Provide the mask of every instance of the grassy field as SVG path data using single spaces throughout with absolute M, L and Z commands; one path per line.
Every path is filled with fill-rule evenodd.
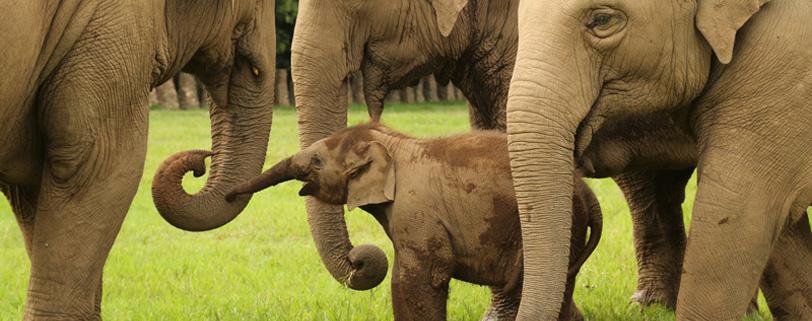
M 217 230 L 203 233 L 190 233 L 173 228 L 158 215 L 151 200 L 150 185 L 157 166 L 175 151 L 210 147 L 208 114 L 204 111 L 154 111 L 151 115 L 149 150 L 141 186 L 106 265 L 104 280 L 103 316 L 107 320 L 390 320 L 391 310 L 388 279 L 379 288 L 363 292 L 348 290 L 333 279 L 322 265 L 310 236 L 302 199 L 295 194 L 301 183 L 290 182 L 256 195 L 244 213 L 231 223 Z M 605 228 L 601 244 L 582 270 L 575 293 L 576 301 L 589 320 L 674 320 L 674 314 L 660 308 L 641 309 L 627 302 L 635 287 L 636 275 L 629 214 L 621 193 L 611 180 L 591 180 L 591 185 L 600 199 L 604 214 Z M 29 268 L 20 233 L 6 201 L 0 202 L 0 320 L 21 320 Z M 409 134 L 426 137 L 467 131 L 467 111 L 464 105 L 419 105 L 415 106 L 387 106 L 385 121 L 391 127 Z M 478 320 L 487 307 L 489 297 L 487 288 L 456 282 L 451 285 L 448 320 Z M 271 164 L 296 151 L 298 146 L 295 112 L 290 108 L 277 108 L 266 163 Z M 346 214 L 354 244 L 370 243 L 380 246 L 387 252 L 390 264 L 393 260 L 391 244 L 380 227 L 370 215 L 358 210 Z M 355 105 L 351 111 L 349 124 L 357 124 L 366 118 L 366 111 Z M 689 213 L 696 187 L 693 181 L 689 187 L 685 210 Z M 186 184 L 192 189 L 204 180 L 188 176 Z M 762 316 L 752 320 L 770 320 L 762 299 Z

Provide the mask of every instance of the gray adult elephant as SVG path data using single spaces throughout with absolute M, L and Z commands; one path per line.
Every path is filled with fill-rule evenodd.
M 147 143 L 148 113 L 147 103 L 150 89 L 183 70 L 196 74 L 206 85 L 214 102 L 211 108 L 213 152 L 186 152 L 175 156 L 155 182 L 156 189 L 155 202 L 162 215 L 175 226 L 191 230 L 203 230 L 222 225 L 237 215 L 248 202 L 248 197 L 229 204 L 222 197 L 235 183 L 257 176 L 263 164 L 271 122 L 275 56 L 274 1 L 223 0 L 199 1 L 170 0 L 164 1 L 56 1 L 30 0 L 0 4 L 0 39 L 4 45 L 0 53 L 0 147 L 0 188 L 10 201 L 23 234 L 31 265 L 31 271 L 24 320 L 100 320 L 103 266 L 136 191 L 143 169 Z M 200 175 L 204 169 L 203 158 L 213 154 L 211 174 L 204 190 L 194 196 L 178 195 L 180 176 L 192 168 Z
M 505 108 L 518 45 L 517 16 L 518 0 L 457 0 L 361 2 L 349 0 L 302 0 L 294 38 L 292 60 L 300 127 L 300 141 L 304 147 L 346 126 L 346 90 L 344 83 L 350 73 L 360 70 L 364 73 L 366 101 L 373 119 L 381 116 L 384 98 L 390 90 L 403 87 L 432 72 L 442 82 L 451 81 L 464 92 L 469 102 L 471 124 L 473 128 L 505 130 Z M 690 135 L 667 119 L 639 124 L 638 128 L 619 127 L 623 137 L 611 137 L 604 145 L 615 151 L 633 150 L 636 158 L 674 158 L 671 163 L 652 166 L 651 162 L 619 157 L 596 158 L 590 176 L 614 177 L 622 188 L 632 211 L 638 266 L 638 286 L 632 299 L 644 305 L 660 301 L 673 309 L 681 271 L 685 237 L 681 208 L 684 187 L 695 166 L 695 141 Z M 336 279 L 353 287 L 356 282 L 348 279 L 364 276 L 355 267 L 368 266 L 363 262 L 349 260 L 352 246 L 348 239 L 341 208 L 322 206 L 308 199 L 309 220 L 322 260 Z M 618 170 L 606 169 L 607 160 L 624 161 L 631 165 Z M 651 149 L 651 142 L 659 137 L 674 148 L 668 150 L 663 143 Z
M 767 0 L 579 1 L 521 1 L 519 13 L 519 50 L 507 108 L 509 144 L 515 187 L 521 212 L 526 265 L 520 320 L 555 320 L 566 278 L 572 177 L 577 163 L 583 168 L 606 155 L 600 141 L 617 133 L 614 129 L 656 119 L 667 119 L 696 139 L 699 182 L 677 304 L 677 320 L 740 320 L 759 281 L 777 320 L 811 320 L 812 276 L 808 269 L 812 258 L 812 239 L 805 209 L 812 203 L 812 70 L 812 27 L 806 22 L 812 14 L 812 3 L 807 1 Z

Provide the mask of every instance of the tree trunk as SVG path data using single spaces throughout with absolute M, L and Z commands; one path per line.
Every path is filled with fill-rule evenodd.
M 414 92 L 408 87 L 407 87 L 400 90 L 399 89 L 401 99 L 401 103 L 402 102 L 406 104 L 413 104 L 415 99 L 414 98 Z
M 170 80 L 156 88 L 157 92 L 158 101 L 161 106 L 165 109 L 170 110 L 179 110 L 178 95 L 174 83 L 170 78 Z
M 423 89 L 420 82 L 415 86 L 410 88 L 410 89 L 414 94 L 416 104 L 417 103 L 424 103 L 426 100 Z
M 148 107 L 153 107 L 151 106 L 159 105 L 159 103 L 156 89 L 152 89 L 150 92 L 149 98 Z
M 455 94 L 456 100 L 461 101 L 467 101 L 467 99 L 464 94 L 459 88 L 455 87 Z
M 435 78 L 433 75 L 429 75 L 421 80 L 421 84 L 424 95 L 427 102 L 434 102 L 439 101 L 438 94 L 437 83 Z
M 449 83 L 445 88 L 447 92 L 447 100 L 450 101 L 456 101 L 457 99 L 456 95 L 455 94 L 455 86 L 451 83 Z
M 350 78 L 351 84 L 350 83 L 352 102 L 359 104 L 364 104 L 365 100 L 363 88 L 363 76 L 361 72 L 357 72 L 352 74 Z
M 390 90 L 385 99 L 385 103 L 396 103 L 400 101 L 400 97 L 399 92 L 394 90 Z
M 176 83 L 178 95 L 179 105 L 181 109 L 198 109 L 201 105 L 198 97 L 197 80 L 193 75 L 186 73 L 181 73 L 177 76 Z
M 437 90 L 437 94 L 439 102 L 440 101 L 448 101 L 449 99 L 447 87 L 452 85 L 450 83 L 445 86 L 438 85 Z M 450 98 L 453 99 L 453 97 Z
M 275 82 L 276 88 L 275 105 L 291 105 L 288 86 L 288 71 L 285 69 L 276 69 L 276 78 Z

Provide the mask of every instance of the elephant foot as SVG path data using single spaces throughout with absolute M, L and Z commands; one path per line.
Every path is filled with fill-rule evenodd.
M 643 307 L 647 307 L 656 304 L 664 306 L 671 310 L 675 310 L 676 306 L 676 295 L 675 291 L 670 291 L 662 289 L 655 289 L 639 288 L 632 296 L 630 301 Z

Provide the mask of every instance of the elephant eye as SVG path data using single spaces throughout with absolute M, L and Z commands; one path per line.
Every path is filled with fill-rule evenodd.
M 314 154 L 311 159 L 311 166 L 316 169 L 320 169 L 323 165 L 323 163 L 319 155 L 318 154 Z
M 614 9 L 606 8 L 603 8 L 592 11 L 587 20 L 586 27 L 591 34 L 599 38 L 607 38 L 621 31 L 626 26 L 626 17 L 622 12 Z
M 612 16 L 608 14 L 599 14 L 594 17 L 587 27 L 591 29 L 593 29 L 600 26 L 604 26 L 610 23 L 612 18 Z

